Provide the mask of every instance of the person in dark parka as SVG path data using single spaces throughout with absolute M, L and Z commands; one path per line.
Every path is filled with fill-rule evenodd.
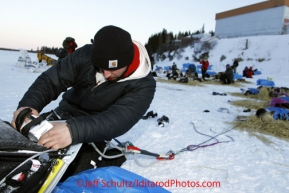
M 132 41 L 131 36 L 127 31 L 115 26 L 105 26 L 96 33 L 93 44 L 86 45 L 78 49 L 41 74 L 30 87 L 19 103 L 18 107 L 11 123 L 15 129 L 15 120 L 20 111 L 27 107 L 32 108 L 32 114 L 38 116 L 44 107 L 52 101 L 57 99 L 59 95 L 63 93 L 59 106 L 53 112 L 59 117 L 67 122 L 59 122 L 53 123 L 53 128 L 41 136 L 38 143 L 48 148 L 58 149 L 66 147 L 72 144 L 83 143 L 98 142 L 111 139 L 122 135 L 130 130 L 142 117 L 149 107 L 153 99 L 156 87 L 156 83 L 151 73 L 151 65 L 147 51 L 138 41 Z
M 229 84 L 234 82 L 234 74 L 232 69 L 228 63 L 226 66 L 226 70 L 220 77 L 220 81 L 225 84 Z
M 246 66 L 243 71 L 243 77 L 247 77 L 247 73 L 249 69 L 247 66 Z

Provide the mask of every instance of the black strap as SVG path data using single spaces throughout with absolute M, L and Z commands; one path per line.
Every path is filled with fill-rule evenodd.
M 28 134 L 31 127 L 36 125 L 38 124 L 46 118 L 47 114 L 43 114 L 39 116 L 36 118 L 31 115 L 32 109 L 30 108 L 26 108 L 21 111 L 20 112 L 17 117 L 15 122 L 17 131 L 24 135 L 24 136 L 28 138 Z M 21 127 L 23 125 L 25 118 L 29 118 L 31 121 L 27 124 L 26 125 L 21 129 Z M 21 130 L 20 132 L 20 128 Z
M 20 132 L 21 127 L 26 117 L 27 118 L 32 115 L 30 115 L 32 111 L 32 109 L 30 108 L 26 108 L 21 111 L 20 112 L 16 118 L 15 124 L 16 126 L 17 131 Z
M 24 136 L 28 137 L 29 130 L 30 130 L 32 126 L 34 126 L 38 124 L 45 119 L 41 116 L 40 116 L 36 118 L 32 117 L 35 119 L 33 119 L 27 124 L 22 128 L 21 132 Z

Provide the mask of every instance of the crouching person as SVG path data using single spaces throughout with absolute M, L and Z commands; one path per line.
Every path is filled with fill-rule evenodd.
M 184 76 L 180 78 L 178 82 L 184 83 L 188 83 L 189 79 L 189 75 L 192 73 L 189 73 L 189 70 L 187 70 Z
M 226 71 L 223 73 L 222 73 L 220 77 L 220 81 L 224 84 L 229 84 L 234 82 L 234 74 L 232 69 L 228 63 L 226 66 Z
M 88 44 L 78 49 L 41 74 L 30 87 L 23 97 L 20 101 L 11 123 L 15 129 L 15 121 L 20 111 L 28 107 L 32 109 L 32 114 L 38 116 L 44 107 L 63 93 L 59 106 L 53 111 L 53 115 L 48 116 L 50 120 L 64 119 L 64 122 L 53 122 L 53 128 L 42 135 L 37 144 L 54 149 L 59 149 L 67 147 L 74 144 L 83 143 L 79 153 L 80 158 L 76 157 L 75 160 L 81 162 L 87 162 L 84 164 L 72 164 L 74 170 L 71 174 L 79 172 L 89 167 L 93 168 L 90 164 L 91 159 L 96 162 L 99 156 L 89 144 L 94 142 L 101 152 L 105 145 L 105 142 L 122 135 L 129 131 L 142 117 L 149 107 L 153 99 L 156 87 L 156 83 L 151 73 L 151 63 L 147 52 L 143 45 L 136 41 L 132 41 L 131 36 L 127 31 L 115 26 L 105 26 L 95 34 L 93 44 Z M 120 166 L 126 159 L 123 155 L 114 162 L 113 159 L 106 162 L 102 159 L 97 167 L 112 165 Z

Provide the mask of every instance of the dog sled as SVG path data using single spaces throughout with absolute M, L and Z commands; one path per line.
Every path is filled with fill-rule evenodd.
M 71 162 L 73 161 L 79 150 L 82 144 L 79 144 L 71 146 L 67 149 L 55 150 L 48 149 L 42 146 L 40 146 L 25 137 L 17 131 L 7 122 L 0 120 L 0 192 L 36 192 L 47 193 L 52 191 L 61 178 Z
M 158 159 L 163 159 L 170 158 L 170 155 L 161 155 L 142 150 L 129 143 L 125 145 L 119 142 L 115 139 L 119 144 L 115 145 L 110 142 L 71 145 L 67 148 L 56 150 L 48 149 L 35 143 L 41 136 L 36 128 L 41 129 L 42 134 L 46 126 L 42 124 L 50 124 L 46 119 L 45 115 L 43 116 L 35 117 L 30 114 L 31 109 L 27 108 L 20 112 L 15 122 L 17 131 L 7 122 L 0 120 L 0 192 L 10 193 L 19 192 L 30 192 L 49 193 L 53 191 L 59 182 L 63 182 L 65 187 L 67 183 L 60 181 L 84 171 L 86 177 L 87 175 L 85 172 L 90 172 L 89 169 L 93 170 L 97 167 L 101 167 L 103 173 L 107 168 L 107 173 L 110 171 L 108 166 L 120 166 L 125 160 L 125 153 L 136 153 L 154 156 Z M 166 190 L 158 186 L 154 186 L 153 192 L 167 192 Z M 146 189 L 151 189 L 142 183 L 142 189 L 137 192 L 142 192 Z M 30 122 L 24 124 L 23 119 L 29 117 Z M 109 176 L 105 175 L 106 182 L 113 180 Z M 103 185 L 99 184 L 96 191 L 102 190 Z M 117 178 L 124 178 L 128 180 L 128 176 L 120 176 Z M 65 188 L 61 187 L 61 192 L 66 192 Z M 133 188 L 139 189 L 138 185 Z M 143 177 L 142 180 L 149 181 Z M 114 190 L 109 187 L 109 191 Z M 94 173 L 90 175 L 99 175 Z M 91 179 L 96 176 L 90 176 Z M 74 186 L 77 185 L 75 181 Z M 135 179 L 129 179 L 133 181 Z M 131 186 L 129 188 L 133 190 Z
M 110 166 L 98 168 L 94 167 L 68 177 L 65 181 L 60 181 L 70 165 L 79 153 L 83 144 L 72 145 L 68 149 L 52 150 L 38 145 L 25 137 L 17 131 L 7 122 L 0 120 L 0 192 L 11 193 L 22 192 L 37 193 L 75 192 L 82 192 L 87 190 L 87 184 L 80 186 L 78 181 L 87 182 L 92 180 L 90 179 L 101 179 L 91 187 L 89 186 L 89 191 L 102 192 L 100 191 L 113 192 L 122 192 L 127 189 L 138 192 L 160 192 L 167 193 L 168 191 L 157 184 L 143 177 L 116 166 Z M 133 152 L 138 151 L 144 154 L 151 155 L 151 153 L 138 149 L 134 146 L 126 147 L 128 151 Z M 106 155 L 99 153 L 105 158 L 110 154 L 106 152 Z M 161 156 L 156 154 L 153 156 Z

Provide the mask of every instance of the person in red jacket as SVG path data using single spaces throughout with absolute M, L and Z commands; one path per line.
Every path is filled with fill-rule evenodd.
M 252 78 L 253 74 L 254 76 L 254 70 L 253 72 L 252 65 L 247 72 L 246 77 L 247 78 Z
M 69 53 L 67 54 L 70 54 L 75 51 L 75 50 L 78 46 L 76 43 L 74 38 L 70 37 L 65 37 L 67 38 L 63 41 L 63 45 L 62 43 L 64 49 Z
M 70 37 L 65 37 L 67 38 L 63 41 L 62 46 L 63 44 L 63 48 L 61 48 L 57 50 L 56 49 L 55 55 L 61 59 L 69 55 L 70 54 L 72 54 L 78 46 L 76 43 L 74 38 Z
M 208 70 L 209 64 L 209 60 L 208 62 L 207 57 L 204 57 L 204 59 L 200 60 L 200 64 L 202 64 L 201 68 L 202 74 L 202 78 L 205 82 L 206 80 L 205 78 L 206 72 Z

